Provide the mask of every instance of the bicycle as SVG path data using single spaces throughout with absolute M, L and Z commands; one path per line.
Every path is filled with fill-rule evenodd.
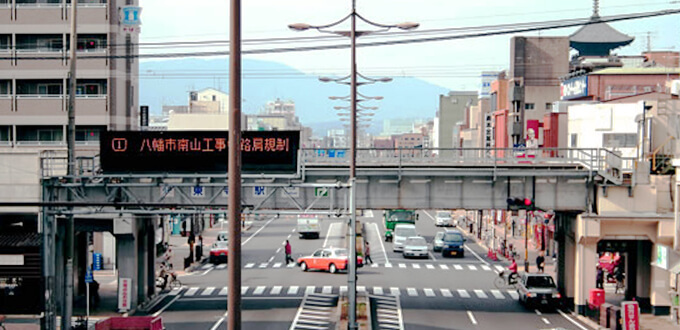
M 517 277 L 516 275 L 513 283 L 511 283 L 509 276 L 511 275 L 506 275 L 505 271 L 500 271 L 499 273 L 498 271 L 498 275 L 499 276 L 494 279 L 494 286 L 498 289 L 516 288 L 517 284 Z

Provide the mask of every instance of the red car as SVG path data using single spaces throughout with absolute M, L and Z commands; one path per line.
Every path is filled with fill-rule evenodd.
M 304 271 L 312 269 L 327 271 L 331 273 L 335 273 L 339 270 L 347 270 L 348 260 L 348 253 L 347 249 L 341 248 L 326 248 L 315 251 L 312 255 L 298 258 L 297 263 L 302 269 Z M 363 265 L 363 258 L 359 256 L 357 259 L 357 266 L 360 267 Z
M 210 252 L 210 263 L 216 264 L 222 262 L 228 262 L 228 241 L 216 241 L 212 246 Z

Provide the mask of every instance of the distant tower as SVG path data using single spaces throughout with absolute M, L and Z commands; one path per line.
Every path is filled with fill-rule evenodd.
M 589 22 L 569 37 L 570 41 L 570 46 L 578 51 L 580 56 L 608 56 L 612 50 L 630 44 L 634 38 L 619 32 L 607 24 L 601 21 L 599 14 L 599 0 L 593 0 L 593 13 Z

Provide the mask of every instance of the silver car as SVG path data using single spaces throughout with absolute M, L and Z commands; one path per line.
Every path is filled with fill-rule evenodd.
M 408 237 L 404 243 L 403 254 L 404 257 L 423 257 L 428 258 L 428 245 L 426 241 L 423 237 L 417 236 Z
M 442 250 L 443 244 L 444 244 L 443 239 L 445 233 L 444 231 L 440 231 L 436 233 L 433 242 L 433 251 L 435 252 L 439 252 Z

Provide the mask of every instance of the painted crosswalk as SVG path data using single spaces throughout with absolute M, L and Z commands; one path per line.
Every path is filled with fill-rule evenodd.
M 402 288 L 398 287 L 389 287 L 375 286 L 371 287 L 357 286 L 357 291 L 359 292 L 382 296 L 386 294 L 411 298 L 419 297 L 432 298 L 468 299 L 503 300 L 517 300 L 519 296 L 517 292 L 513 290 L 481 289 L 468 289 L 425 287 L 421 288 L 411 287 Z M 347 286 L 290 286 L 288 287 L 279 285 L 271 286 L 260 285 L 258 286 L 241 286 L 241 293 L 243 296 L 262 297 L 266 297 L 270 296 L 279 297 L 287 296 L 296 297 L 313 294 L 333 295 L 347 293 Z M 228 287 L 201 287 L 193 286 L 176 288 L 166 293 L 170 296 L 179 296 L 183 298 L 192 299 L 211 297 L 226 297 L 228 294 Z
M 395 265 L 391 263 L 373 263 L 363 266 L 369 268 L 393 268 L 397 267 L 401 269 L 435 270 L 446 271 L 452 270 L 461 271 L 496 271 L 496 272 L 505 270 L 505 266 L 497 264 L 490 265 L 479 263 L 465 263 L 461 264 L 449 263 L 415 263 L 417 262 L 407 263 L 402 262 Z M 297 263 L 290 263 L 286 264 L 282 262 L 261 262 L 259 263 L 251 262 L 246 264 L 242 267 L 245 269 L 287 269 L 298 268 Z M 200 270 L 226 270 L 229 266 L 225 263 L 217 264 L 207 263 L 200 267 Z

